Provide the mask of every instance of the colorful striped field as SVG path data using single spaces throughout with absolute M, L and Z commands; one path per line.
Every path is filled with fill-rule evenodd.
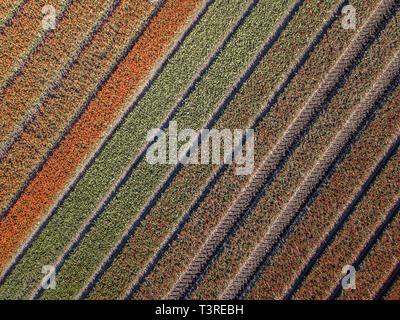
M 114 0 L 110 1 L 94 0 L 3 0 L 0 5 L 0 300 L 70 300 L 74 299 L 107 300 L 189 299 L 194 300 L 335 300 L 398 300 L 400 289 L 400 21 L 400 0 Z M 342 269 L 346 267 L 354 267 L 354 287 L 345 285 L 349 275 Z M 49 268 L 57 281 L 54 288 L 42 268 Z M 51 19 L 55 27 L 45 27 Z

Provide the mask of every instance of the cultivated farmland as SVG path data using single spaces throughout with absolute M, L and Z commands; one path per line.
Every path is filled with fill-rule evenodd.
M 2 1 L 0 7 L 0 299 L 98 299 L 146 300 L 151 299 L 237 299 L 260 300 L 283 299 L 390 299 L 399 299 L 400 237 L 400 0 L 159 0 L 94 0 Z M 51 267 L 56 283 L 53 288 L 44 285 L 43 267 Z M 348 276 L 343 269 L 354 268 L 355 276 L 347 283 Z

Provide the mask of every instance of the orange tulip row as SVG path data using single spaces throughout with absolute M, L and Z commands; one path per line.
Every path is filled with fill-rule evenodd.
M 68 67 L 62 70 L 71 60 L 71 55 L 90 45 L 90 41 L 84 40 L 87 36 L 94 24 L 105 14 L 105 9 L 110 5 L 102 1 L 83 0 L 85 1 L 74 1 L 61 20 L 56 24 L 56 28 L 44 42 L 35 50 L 33 54 L 25 63 L 24 68 L 10 84 L 5 89 L 1 96 L 0 103 L 2 110 L 2 118 L 4 125 L 0 127 L 0 144 L 5 143 L 9 139 L 16 129 L 21 126 L 22 121 L 27 119 L 29 113 L 35 113 L 36 104 L 41 100 L 51 96 L 52 86 L 58 86 L 59 82 L 57 76 L 70 70 Z M 26 28 L 34 29 L 37 24 L 41 25 L 41 20 L 37 17 Z M 13 190 L 7 184 L 4 189 L 5 194 L 13 194 Z M 39 10 L 39 12 L 42 17 L 41 8 L 34 8 L 35 11 L 26 13 L 27 17 Z M 0 204 L 3 209 L 4 203 L 4 195 L 0 195 Z M 15 35 L 16 39 L 21 38 Z
M 369 253 L 362 263 L 356 274 L 356 290 L 343 290 L 339 300 L 368 300 L 373 299 L 385 281 L 400 262 L 400 215 L 398 211 L 392 222 L 386 228 L 379 240 Z M 399 182 L 400 153 L 398 153 L 395 160 L 390 165 L 387 178 L 390 182 L 392 178 L 391 173 L 395 173 L 396 178 L 396 182 Z M 377 189 L 377 193 L 373 196 L 378 198 L 372 205 L 381 201 L 381 195 L 387 191 L 393 188 L 393 184 L 386 182 L 382 189 Z M 399 299 L 399 293 L 395 288 L 387 298 L 395 299 Z M 395 185 L 397 191 L 400 191 L 400 184 Z
M 41 218 L 45 213 L 63 187 L 72 177 L 82 161 L 88 156 L 96 143 L 124 106 L 129 99 L 134 93 L 140 83 L 152 68 L 171 43 L 199 2 L 194 0 L 180 0 L 176 1 L 167 1 L 158 14 L 153 18 L 148 27 L 102 89 L 95 98 L 88 106 L 86 111 L 45 164 L 43 168 L 31 182 L 9 213 L 0 223 L 0 244 L 1 252 L 0 269 L 5 265 L 23 239 L 27 236 L 37 220 Z
M 19 9 L 18 13 L 13 19 L 11 25 L 4 27 L 4 32 L 0 32 L 0 80 L 1 85 L 8 75 L 12 70 L 14 65 L 18 63 L 27 52 L 31 48 L 39 41 L 44 34 L 44 31 L 41 22 L 44 16 L 41 11 L 45 5 L 52 5 L 59 13 L 63 9 L 66 3 L 66 0 L 40 0 L 36 1 L 29 1 Z M 11 1 L 2 1 L 0 6 L 5 6 L 7 2 L 13 2 L 15 6 L 15 0 Z M 2 12 L 7 9 L 0 9 L 0 12 Z M 13 10 L 17 8 L 9 8 Z
M 388 291 L 384 297 L 385 300 L 400 300 L 400 277 L 397 277 L 397 279 L 392 286 Z

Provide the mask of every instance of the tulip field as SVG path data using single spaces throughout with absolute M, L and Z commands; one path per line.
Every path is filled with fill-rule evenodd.
M 0 9 L 0 300 L 400 300 L 400 93 L 400 0 L 79 0 L 3 0 Z

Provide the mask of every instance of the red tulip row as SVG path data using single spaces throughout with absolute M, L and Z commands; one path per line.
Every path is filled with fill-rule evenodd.
M 247 183 L 249 177 L 238 177 L 235 173 L 235 165 L 231 165 L 227 170 L 193 214 L 182 230 L 179 236 L 170 246 L 140 289 L 132 298 L 137 299 L 145 299 L 160 298 L 164 296 L 185 269 L 213 229 L 229 208 L 235 199 L 234 198 Z M 323 38 L 321 42 L 313 51 L 303 67 L 297 73 L 282 95 L 256 128 L 255 171 L 257 168 L 290 123 L 302 105 L 307 101 L 308 97 L 316 88 L 336 59 L 351 40 L 354 33 L 343 30 L 337 21 Z M 220 127 L 239 127 L 247 122 L 240 122 L 241 116 L 236 116 L 226 122 L 225 118 L 221 120 Z M 323 20 L 324 14 L 329 16 L 329 12 L 336 3 L 328 2 L 323 13 L 317 11 L 312 14 Z M 370 12 L 374 9 L 370 4 L 364 7 L 365 2 L 358 3 L 364 9 L 364 16 L 360 21 L 365 21 L 365 12 Z M 317 26 L 312 30 L 307 29 L 308 24 L 304 23 L 305 29 L 302 33 L 312 35 Z M 212 171 L 199 178 L 205 182 L 212 175 Z M 284 59 L 279 58 L 271 65 L 279 65 Z M 308 4 L 307 9 L 315 10 L 312 4 Z M 178 179 L 184 179 L 185 169 Z M 293 34 L 297 36 L 296 30 L 291 30 Z
M 333 288 L 340 281 L 342 268 L 346 265 L 352 265 L 358 254 L 364 247 L 369 239 L 384 220 L 387 213 L 398 198 L 400 193 L 400 153 L 388 163 L 384 171 L 379 177 L 360 203 L 342 228 L 336 235 L 334 240 L 321 256 L 311 272 L 303 282 L 300 288 L 294 297 L 296 299 L 310 299 L 311 297 L 319 299 L 326 299 Z M 346 297 L 348 292 L 352 295 L 367 289 L 372 291 L 373 287 L 364 288 L 360 283 L 355 291 L 352 290 L 344 292 Z M 400 113 L 400 108 L 395 108 L 393 112 Z M 396 253 L 389 250 L 389 253 Z M 362 272 L 358 272 L 362 277 Z M 396 100 L 398 104 L 400 100 Z M 379 284 L 378 280 L 375 284 Z
M 64 128 L 69 124 L 71 120 L 79 114 L 84 102 L 97 88 L 104 77 L 116 65 L 115 61 L 128 44 L 129 40 L 133 38 L 142 22 L 150 15 L 150 5 L 145 0 L 124 0 L 96 35 L 88 48 L 82 53 L 58 86 L 52 93 L 50 98 L 46 102 L 37 116 L 25 129 L 0 164 L 1 180 L 3 187 L 0 191 L 0 198 L 3 205 L 9 200 L 25 181 L 30 173 L 34 171 L 52 145 L 64 135 Z
M 93 299 L 112 298 L 111 292 L 119 293 L 125 291 L 134 278 L 132 273 L 124 270 L 140 270 L 156 250 L 160 250 L 159 245 L 178 222 L 180 217 L 187 209 L 196 194 L 202 187 L 207 178 L 217 167 L 211 166 L 205 167 L 200 165 L 182 169 L 177 180 L 167 189 L 148 216 L 145 225 L 137 230 L 99 282 L 89 297 Z M 312 6 L 311 1 L 306 1 L 303 6 L 277 42 L 260 62 L 258 66 L 217 122 L 217 128 L 244 128 L 249 125 L 253 117 L 257 114 L 273 88 L 292 64 L 296 58 L 293 53 L 300 54 L 314 33 L 313 25 L 318 26 L 323 20 L 323 14 L 310 19 L 307 14 Z M 300 27 L 304 26 L 302 32 L 307 37 L 298 37 L 294 30 Z M 267 67 L 274 64 L 274 70 Z M 302 19 L 307 19 L 308 25 Z
M 0 33 L 0 85 L 3 85 L 8 77 L 8 74 L 13 71 L 13 67 L 24 57 L 28 50 L 34 46 L 44 36 L 44 30 L 41 23 L 44 15 L 41 11 L 46 4 L 55 7 L 57 14 L 64 10 L 67 0 L 39 0 L 37 1 L 29 1 L 19 9 L 18 14 L 14 17 L 10 26 L 4 26 L 4 33 Z M 10 12 L 16 9 L 21 1 L 16 2 L 15 0 L 7 1 L 0 1 L 0 13 L 4 13 L 7 15 L 0 18 L 0 24 L 2 19 L 7 19 Z
M 150 212 L 143 218 L 143 212 L 148 198 L 155 196 L 157 189 L 164 183 L 163 179 L 174 165 L 151 165 L 144 159 L 138 165 L 104 210 L 92 228 L 87 232 L 77 248 L 61 268 L 58 277 L 60 290 L 47 293 L 42 298 L 66 297 L 66 294 L 82 286 L 96 267 L 121 238 L 123 230 L 129 229 L 132 221 L 140 221 L 139 226 L 135 231 L 134 239 L 139 239 L 140 248 L 143 253 L 134 256 L 131 261 L 139 260 L 139 264 L 155 250 L 181 211 L 187 203 L 184 201 L 173 210 L 173 214 L 165 216 L 163 211 Z M 248 9 L 254 2 L 250 1 L 239 10 L 230 11 L 238 19 L 232 19 L 232 25 L 226 29 L 227 42 L 222 51 L 215 49 L 215 62 L 205 69 L 204 75 L 194 81 L 195 87 L 193 91 L 183 102 L 173 119 L 178 122 L 179 128 L 191 128 L 198 131 L 210 119 L 222 100 L 236 83 L 241 81 L 241 75 L 249 69 L 253 60 L 266 41 L 266 34 L 270 34 L 292 0 L 285 0 L 284 4 L 274 2 L 270 0 L 262 0 L 257 3 L 252 10 Z M 219 15 L 224 14 L 220 9 L 230 5 L 233 0 L 215 1 L 198 24 L 204 26 L 203 22 L 212 25 L 220 19 Z M 129 285 L 129 279 L 133 279 L 137 273 L 137 268 L 132 268 L 121 281 L 128 281 L 119 286 L 115 285 L 107 286 L 107 297 L 117 298 L 122 296 L 125 289 L 121 286 Z M 170 193 L 179 204 L 182 200 L 192 196 L 196 190 L 191 185 L 191 191 Z M 154 228 L 150 235 L 146 239 L 142 238 L 148 228 Z M 201 32 L 199 38 L 194 41 L 204 42 Z M 184 50 L 185 54 L 192 55 L 192 51 Z M 160 212 L 166 220 L 159 220 Z M 198 166 L 199 171 L 207 166 Z M 246 12 L 251 12 L 247 17 Z
M 4 23 L 10 16 L 18 7 L 24 0 L 16 0 L 18 1 L 12 0 L 3 0 L 0 4 L 0 25 L 3 25 Z
M 384 297 L 385 300 L 400 300 L 400 279 L 397 279 Z
M 257 205 L 240 227 L 221 255 L 206 274 L 193 295 L 193 299 L 215 299 L 222 293 L 226 286 L 239 270 L 240 266 L 245 262 L 258 242 L 262 239 L 265 232 L 281 211 L 323 153 L 358 104 L 365 93 L 372 85 L 377 76 L 383 69 L 396 48 L 396 40 L 397 36 L 393 33 L 395 25 L 385 31 L 385 35 L 376 42 L 370 52 L 363 60 L 361 64 L 357 67 L 343 88 L 339 90 L 330 103 L 328 108 L 320 117 L 284 166 L 266 190 L 266 194 L 262 197 Z M 383 51 L 386 58 L 379 59 L 382 55 Z M 218 284 L 213 283 L 218 279 Z
M 281 299 L 323 240 L 325 236 L 333 226 L 348 202 L 355 194 L 384 153 L 393 138 L 393 133 L 399 129 L 398 101 L 400 89 L 390 100 L 379 112 L 376 119 L 372 122 L 334 173 L 331 178 L 320 192 L 315 200 L 302 217 L 299 223 L 287 239 L 282 247 L 266 267 L 262 275 L 249 294 L 248 299 Z
M 385 230 L 381 237 L 371 250 L 358 269 L 356 275 L 356 289 L 352 290 L 343 290 L 339 300 L 364 300 L 373 299 L 385 280 L 400 261 L 400 215 L 398 212 L 391 224 Z M 378 199 L 393 188 L 391 183 L 392 179 L 391 173 L 395 174 L 394 181 L 396 190 L 400 191 L 399 178 L 400 156 L 400 152 L 398 152 L 391 162 L 387 170 L 388 174 L 387 178 L 390 183 L 386 183 L 385 189 L 376 190 Z M 380 203 L 379 199 L 374 203 Z M 397 197 L 400 195 L 398 192 Z
M 164 67 L 155 80 L 153 76 L 149 79 L 151 85 L 136 102 L 124 118 L 123 124 L 101 144 L 106 147 L 98 154 L 93 155 L 84 162 L 93 162 L 88 168 L 85 164 L 84 174 L 77 184 L 71 193 L 69 188 L 64 188 L 62 195 L 69 194 L 60 206 L 51 211 L 54 215 L 13 271 L 0 291 L 0 296 L 4 298 L 23 298 L 22 287 L 27 287 L 27 291 L 32 290 L 32 285 L 26 286 L 27 279 L 38 278 L 37 266 L 52 261 L 64 255 L 68 242 L 76 238 L 78 233 L 82 240 L 72 256 L 67 260 L 58 277 L 59 296 L 74 297 L 90 278 L 103 259 L 109 252 L 129 225 L 168 170 L 168 166 L 153 166 L 144 161 L 134 170 L 122 188 L 124 196 L 116 195 L 115 200 L 124 207 L 109 205 L 107 210 L 101 211 L 100 221 L 86 233 L 80 229 L 88 225 L 87 218 L 98 214 L 97 208 L 103 204 L 109 193 L 120 184 L 116 182 L 122 173 L 130 170 L 130 163 L 145 141 L 146 132 L 152 128 L 159 126 L 168 111 L 175 109 L 176 102 L 193 84 L 193 77 L 197 76 L 201 69 L 210 70 L 208 61 L 218 53 L 223 39 L 231 36 L 238 20 L 245 15 L 252 0 L 244 3 L 240 0 L 218 0 L 203 2 L 188 22 L 185 32 L 181 33 L 169 50 L 175 53 L 162 59 Z M 180 110 L 184 114 L 201 109 L 203 119 L 196 117 L 197 122 L 201 125 L 214 105 L 232 85 L 220 81 L 219 86 L 223 85 L 223 92 L 218 94 L 213 81 L 214 97 L 209 95 L 209 90 L 203 90 L 203 96 L 197 97 L 197 101 L 188 108 L 185 104 Z M 256 52 L 257 46 L 249 46 L 239 54 L 243 68 Z M 213 73 L 219 80 L 221 70 L 226 71 L 226 63 Z M 74 278 L 72 290 L 70 280 L 62 281 L 64 269 L 68 277 Z M 222 51 L 229 63 L 232 56 Z M 234 82 L 238 76 L 230 76 L 226 79 Z M 237 63 L 232 69 L 239 74 Z M 207 31 L 211 29 L 218 29 L 210 35 Z M 205 86 L 210 87 L 210 82 L 204 81 Z M 55 242 L 59 244 L 56 248 L 51 244 Z M 210 98 L 214 99 L 213 103 L 206 101 Z M 162 67 L 157 63 L 157 72 Z M 46 250 L 49 244 L 53 250 Z M 205 108 L 199 107 L 202 102 Z M 18 269 L 23 265 L 22 271 Z M 231 49 L 236 46 L 230 45 Z
M 19 74 L 11 85 L 7 86 L 0 98 L 1 116 L 4 123 L 0 128 L 0 145 L 10 138 L 14 130 L 21 125 L 21 121 L 26 118 L 43 93 L 50 85 L 57 74 L 61 72 L 62 66 L 69 61 L 71 56 L 79 47 L 91 28 L 100 17 L 105 14 L 104 10 L 111 4 L 100 1 L 86 0 L 82 1 L 74 1 L 61 21 L 56 24 L 56 28 L 26 63 L 24 70 Z M 41 0 L 28 2 L 36 6 L 32 8 L 26 6 L 27 14 L 22 17 L 23 28 L 34 31 L 38 24 L 42 29 L 41 22 L 43 15 L 40 10 L 48 1 Z M 18 39 L 24 39 L 23 33 L 17 26 L 13 26 L 8 36 L 11 40 Z M 4 193 L 0 193 L 0 206 L 4 206 L 5 195 L 13 194 L 13 189 L 5 179 Z M 15 53 L 11 48 L 3 53 L 9 57 L 21 55 L 23 51 Z M 53 1 L 48 4 L 53 3 L 57 9 L 61 12 L 61 4 Z M 32 14 L 34 19 L 26 21 Z M 20 32 L 23 34 L 10 34 L 13 32 Z M 13 177 L 9 178 L 13 182 Z M 13 52 L 11 56 L 9 51 Z
M 36 221 L 41 218 L 52 203 L 67 181 L 73 176 L 79 165 L 90 153 L 93 147 L 133 94 L 142 80 L 152 68 L 156 62 L 169 46 L 185 22 L 187 18 L 194 10 L 198 1 L 179 0 L 181 1 L 167 1 L 157 16 L 152 19 L 148 27 L 99 93 L 89 104 L 86 111 L 44 165 L 42 169 L 30 183 L 9 213 L 0 223 L 0 242 L 1 254 L 0 269 L 4 266 L 20 243 L 27 235 L 33 227 Z

